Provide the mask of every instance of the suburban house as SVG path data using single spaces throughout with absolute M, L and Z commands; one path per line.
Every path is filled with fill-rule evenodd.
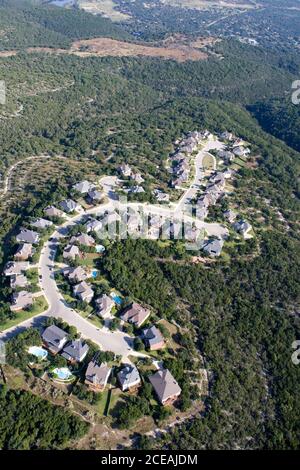
M 65 276 L 69 279 L 70 282 L 75 283 L 81 282 L 87 279 L 89 277 L 88 276 L 85 270 L 80 266 L 73 268 L 67 268 L 64 272 Z
M 29 267 L 29 262 L 23 261 L 8 261 L 6 265 L 4 271 L 4 275 L 7 276 L 17 275 L 22 273 L 28 269 Z
M 91 391 L 100 392 L 104 390 L 107 384 L 112 368 L 108 367 L 106 363 L 98 364 L 95 360 L 91 360 L 88 365 L 85 376 L 85 383 Z
M 174 403 L 181 394 L 181 389 L 177 382 L 172 375 L 168 369 L 161 369 L 153 375 L 148 378 L 153 387 L 159 401 L 163 405 L 170 405 Z
M 96 299 L 95 302 L 97 310 L 97 315 L 101 316 L 103 318 L 109 315 L 115 303 L 113 299 L 105 293 L 104 295 Z
M 233 223 L 236 219 L 237 215 L 234 211 L 230 210 L 228 210 L 224 212 L 224 217 L 228 222 Z
M 73 236 L 70 240 L 70 243 L 73 244 L 73 243 L 77 243 L 80 245 L 86 246 L 90 247 L 95 245 L 96 242 L 95 241 L 93 237 L 87 234 L 83 233 L 77 236 Z
M 53 222 L 46 219 L 41 218 L 37 218 L 32 224 L 31 222 L 31 226 L 36 228 L 39 229 L 43 230 L 53 225 Z
M 136 367 L 132 365 L 126 365 L 117 375 L 118 380 L 121 388 L 123 392 L 128 390 L 131 391 L 136 389 L 140 386 L 141 382 L 141 379 L 138 371 Z
M 249 238 L 250 236 L 250 232 L 252 229 L 252 228 L 251 224 L 244 220 L 240 220 L 233 225 L 233 227 L 238 233 L 242 234 L 244 238 Z
M 88 233 L 91 232 L 96 232 L 101 230 L 102 228 L 102 222 L 101 222 L 96 219 L 90 219 L 85 225 L 86 229 Z
M 10 287 L 13 289 L 19 288 L 23 288 L 27 286 L 28 285 L 28 281 L 26 277 L 22 274 L 18 274 L 16 275 L 12 275 L 10 278 Z
M 19 245 L 17 250 L 14 256 L 15 259 L 21 261 L 25 261 L 33 255 L 33 245 L 29 243 L 23 243 Z
M 85 180 L 85 181 L 80 182 L 74 185 L 73 186 L 72 188 L 77 192 L 82 194 L 86 194 L 95 187 L 94 186 L 92 183 L 91 183 Z
M 165 344 L 164 339 L 160 330 L 154 325 L 149 328 L 143 330 L 142 334 L 142 338 L 145 343 L 146 347 L 148 348 L 152 351 L 153 350 L 157 350 L 161 349 L 165 347 Z
M 32 293 L 24 290 L 23 291 L 15 292 L 12 297 L 12 303 L 10 307 L 11 311 L 18 311 L 26 309 L 33 305 L 33 298 Z
M 68 244 L 64 249 L 63 254 L 63 258 L 66 259 L 70 259 L 75 260 L 76 256 L 80 257 L 80 251 L 78 247 L 78 246 Z
M 224 240 L 217 238 L 218 239 L 213 239 L 206 242 L 205 243 L 202 248 L 203 248 L 203 251 L 210 256 L 215 257 L 216 257 L 220 256 L 224 244 Z
M 87 354 L 89 349 L 89 346 L 85 343 L 83 343 L 81 339 L 77 340 L 72 341 L 64 347 L 62 355 L 64 357 L 69 361 L 74 363 L 75 362 L 79 362 L 83 361 Z
M 53 206 L 49 206 L 44 209 L 44 214 L 49 217 L 62 217 L 64 215 L 62 211 Z
M 26 229 L 21 229 L 20 233 L 16 236 L 16 240 L 19 242 L 29 243 L 31 244 L 35 244 L 39 242 L 39 235 L 37 232 Z
M 64 212 L 69 213 L 71 213 L 75 211 L 80 211 L 81 207 L 78 203 L 70 199 L 68 199 L 60 202 L 60 206 Z
M 156 198 L 158 202 L 169 202 L 170 198 L 169 194 L 166 193 L 162 191 L 158 190 L 154 190 L 153 193 L 153 194 Z
M 134 302 L 129 308 L 125 310 L 125 312 L 121 315 L 121 319 L 124 321 L 128 322 L 139 328 L 147 319 L 149 317 L 151 312 L 147 309 L 146 309 L 139 304 Z
M 132 170 L 130 166 L 128 164 L 122 163 L 123 164 L 119 167 L 119 171 L 120 171 L 122 175 L 127 177 L 131 176 L 132 172 Z
M 51 353 L 56 354 L 63 349 L 68 340 L 68 335 L 66 332 L 55 325 L 51 325 L 45 329 L 42 335 L 43 342 L 45 346 L 49 349 Z
M 220 134 L 220 137 L 221 139 L 231 141 L 235 139 L 235 137 L 232 132 L 225 131 Z
M 104 194 L 101 192 L 95 189 L 94 189 L 88 192 L 88 199 L 89 199 L 91 203 L 95 204 L 100 202 L 104 197 Z
M 139 184 L 143 182 L 144 182 L 144 178 L 141 175 L 141 173 L 134 173 L 136 174 L 132 174 L 131 177 L 132 180 L 137 181 L 135 182 Z
M 235 155 L 240 157 L 245 156 L 250 153 L 250 149 L 248 148 L 246 148 L 242 146 L 238 146 L 233 149 L 234 156 Z
M 84 281 L 83 281 L 76 285 L 75 285 L 73 289 L 74 295 L 80 299 L 81 301 L 89 303 L 92 300 L 94 293 L 92 289 L 89 284 L 88 284 Z

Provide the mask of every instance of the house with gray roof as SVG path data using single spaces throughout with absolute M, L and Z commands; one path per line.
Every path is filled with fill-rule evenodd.
M 104 318 L 110 315 L 112 309 L 115 304 L 114 300 L 109 296 L 105 294 L 95 300 L 96 307 L 97 311 L 97 315 L 102 316 L 100 317 Z
M 160 369 L 153 375 L 148 378 L 156 394 L 159 401 L 162 405 L 171 405 L 177 400 L 181 393 L 181 389 L 177 382 L 168 369 Z
M 86 181 L 78 182 L 77 184 L 73 185 L 73 189 L 77 192 L 81 194 L 86 194 L 94 188 L 94 185 L 88 181 L 84 180 Z
M 32 221 L 31 226 L 36 228 L 39 229 L 43 230 L 53 225 L 53 222 L 46 219 L 41 218 L 37 218 L 33 223 Z
M 83 281 L 78 284 L 74 286 L 73 291 L 75 296 L 79 298 L 81 301 L 89 303 L 92 299 L 94 294 L 93 290 L 90 286 L 89 284 L 88 284 L 84 281 Z
M 68 361 L 73 363 L 76 362 L 82 362 L 86 356 L 88 352 L 89 348 L 89 346 L 80 339 L 72 341 L 63 348 L 63 351 L 62 356 L 68 360 Z
M 85 376 L 85 383 L 90 390 L 96 392 L 100 392 L 104 390 L 107 384 L 112 368 L 108 367 L 106 363 L 98 364 L 95 360 L 91 360 L 88 365 Z
M 232 223 L 236 220 L 237 214 L 233 211 L 229 209 L 230 210 L 227 210 L 223 213 L 224 217 L 228 222 Z
M 104 193 L 98 190 L 94 189 L 88 192 L 88 199 L 89 199 L 91 203 L 96 204 L 100 202 L 104 197 Z
M 102 222 L 97 220 L 98 219 L 90 219 L 85 225 L 86 229 L 88 233 L 91 232 L 97 232 L 101 230 L 102 228 Z
M 79 249 L 78 246 L 68 244 L 64 249 L 63 254 L 63 258 L 66 259 L 70 259 L 75 260 L 76 256 L 78 256 L 78 258 L 81 254 Z
M 141 379 L 139 373 L 137 369 L 134 365 L 128 364 L 117 374 L 117 377 L 121 388 L 123 392 L 128 390 L 132 390 L 137 388 L 139 387 L 141 383 Z
M 21 242 L 33 244 L 37 244 L 39 241 L 39 235 L 37 232 L 23 228 L 20 232 L 16 237 L 17 242 Z
M 22 274 L 16 274 L 18 275 L 14 275 L 10 276 L 10 287 L 13 289 L 19 288 L 23 288 L 27 286 L 28 285 L 28 281 L 26 277 Z
M 224 240 L 217 238 L 215 239 L 210 240 L 206 242 L 205 242 L 202 248 L 204 252 L 208 255 L 212 257 L 216 257 L 220 256 L 224 244 Z
M 12 297 L 12 303 L 10 307 L 11 311 L 17 311 L 24 310 L 32 306 L 33 302 L 33 298 L 32 293 L 24 290 L 16 292 L 15 292 Z
M 151 351 L 153 350 L 157 350 L 161 349 L 165 347 L 165 342 L 161 332 L 160 331 L 155 325 L 154 325 L 149 328 L 144 329 L 142 332 L 142 338 L 145 343 L 146 347 L 150 349 Z
M 242 234 L 245 239 L 247 238 L 251 238 L 250 232 L 252 229 L 252 225 L 245 220 L 243 219 L 235 223 L 234 223 L 233 227 L 238 233 Z
M 42 335 L 42 339 L 45 346 L 54 354 L 56 354 L 63 349 L 68 340 L 68 335 L 66 332 L 55 325 L 51 325 L 45 329 Z
M 70 199 L 66 199 L 68 200 L 61 201 L 59 204 L 63 211 L 67 213 L 71 213 L 75 211 L 79 211 L 81 210 L 81 206 L 76 202 Z

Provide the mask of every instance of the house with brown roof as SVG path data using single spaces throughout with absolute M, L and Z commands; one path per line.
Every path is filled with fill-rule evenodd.
M 49 206 L 44 209 L 44 214 L 49 217 L 63 217 L 64 215 L 63 211 L 62 211 L 54 206 Z
M 121 316 L 121 319 L 132 324 L 138 328 L 145 322 L 150 315 L 150 310 L 144 308 L 144 307 L 139 304 L 134 302 L 130 307 L 125 310 Z
M 132 391 L 136 389 L 140 386 L 141 382 L 141 379 L 139 373 L 137 369 L 134 365 L 128 364 L 117 374 L 117 377 L 121 388 L 123 392 L 126 391 Z
M 96 242 L 95 241 L 93 237 L 87 234 L 83 233 L 77 236 L 73 236 L 70 240 L 71 245 L 72 244 L 77 243 L 80 245 L 86 246 L 90 247 L 95 245 Z
M 177 382 L 168 369 L 161 369 L 153 375 L 149 377 L 149 381 L 153 387 L 159 401 L 163 405 L 171 405 L 177 400 L 181 393 L 181 389 Z
M 11 276 L 20 274 L 27 270 L 29 267 L 29 262 L 25 261 L 8 261 L 6 265 L 4 271 L 4 275 L 7 276 Z
M 106 363 L 98 364 L 95 360 L 91 360 L 88 365 L 85 376 L 85 383 L 90 390 L 94 392 L 100 392 L 104 390 L 107 384 L 112 368 L 108 367 Z
M 33 255 L 33 245 L 29 243 L 23 243 L 19 245 L 17 250 L 14 256 L 14 259 L 21 261 L 25 261 Z
M 149 328 L 144 329 L 142 333 L 142 338 L 145 343 L 146 347 L 150 349 L 152 351 L 161 349 L 165 347 L 165 342 L 161 332 L 160 331 L 155 325 L 154 325 Z
M 32 293 L 24 290 L 23 291 L 15 292 L 12 297 L 12 303 L 10 307 L 11 311 L 18 311 L 26 309 L 33 305 L 33 298 Z
M 23 242 L 28 243 L 35 244 L 39 242 L 39 235 L 37 232 L 23 228 L 16 237 L 16 240 L 19 242 Z

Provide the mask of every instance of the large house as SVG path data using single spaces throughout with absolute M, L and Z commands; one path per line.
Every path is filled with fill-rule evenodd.
M 92 299 L 94 294 L 93 290 L 90 286 L 89 284 L 88 284 L 84 281 L 83 281 L 78 284 L 74 286 L 73 291 L 74 293 L 81 301 L 89 303 Z
M 139 304 L 134 302 L 130 307 L 126 309 L 124 313 L 121 315 L 121 319 L 124 321 L 128 322 L 139 328 L 147 319 L 150 315 L 150 311 Z
M 25 261 L 8 261 L 6 265 L 4 271 L 4 275 L 7 276 L 19 275 L 20 274 L 27 270 L 29 267 L 29 262 Z
M 151 351 L 153 350 L 157 350 L 161 349 L 165 347 L 165 343 L 162 334 L 159 329 L 155 326 L 150 326 L 152 327 L 143 330 L 142 335 L 142 339 L 144 340 L 146 347 L 150 349 Z
M 77 362 L 82 362 L 88 353 L 89 347 L 86 343 L 83 343 L 81 339 L 77 340 L 72 341 L 64 347 L 63 351 L 62 356 L 72 363 Z
M 23 228 L 25 229 L 21 229 L 20 233 L 16 236 L 16 240 L 19 242 L 29 243 L 32 244 L 37 244 L 39 241 L 39 235 L 37 232 L 30 230 Z
M 28 281 L 26 277 L 22 274 L 16 274 L 18 275 L 14 275 L 10 276 L 10 287 L 13 289 L 19 288 L 23 288 L 27 286 L 28 285 Z
M 97 232 L 101 230 L 103 225 L 102 222 L 101 222 L 96 219 L 91 219 L 85 224 L 87 232 Z
M 52 326 L 47 327 L 43 333 L 42 336 L 43 342 L 46 347 L 54 354 L 56 354 L 63 349 L 68 340 L 68 335 L 66 332 L 55 325 L 50 325 Z
M 62 217 L 64 215 L 62 211 L 58 209 L 54 206 L 49 206 L 44 209 L 44 214 L 49 217 Z
M 104 390 L 107 384 L 108 379 L 111 373 L 111 368 L 108 367 L 106 363 L 98 364 L 95 360 L 89 361 L 88 367 L 86 371 L 85 378 L 85 383 L 91 391 L 100 392 Z
M 94 188 L 94 185 L 91 183 L 85 180 L 85 181 L 80 182 L 74 185 L 73 188 L 75 191 L 81 194 L 86 194 Z
M 153 387 L 159 401 L 163 405 L 170 405 L 174 403 L 181 394 L 181 389 L 177 382 L 172 375 L 168 369 L 163 369 L 158 371 L 153 375 L 148 378 Z
M 60 206 L 64 212 L 69 213 L 71 213 L 75 211 L 79 211 L 81 208 L 81 206 L 76 202 L 70 199 L 68 199 L 60 202 Z
M 122 391 L 126 391 L 129 390 L 131 391 L 137 388 L 138 388 L 141 383 L 141 379 L 138 371 L 136 367 L 132 365 L 126 365 L 117 375 Z
M 24 290 L 20 291 L 13 294 L 12 299 L 12 303 L 10 307 L 11 311 L 18 311 L 26 309 L 33 305 L 33 298 L 32 293 Z
M 53 222 L 43 218 L 37 218 L 33 223 L 32 221 L 31 226 L 36 228 L 39 229 L 43 230 L 53 225 Z
M 215 257 L 216 257 L 220 256 L 224 244 L 224 240 L 217 238 L 218 239 L 213 239 L 206 242 L 205 243 L 203 246 L 203 251 L 210 256 Z
M 19 245 L 17 250 L 14 256 L 15 259 L 21 261 L 25 261 L 33 255 L 33 245 L 29 243 L 23 243 Z
M 78 247 L 78 246 L 68 244 L 64 249 L 63 254 L 63 258 L 66 259 L 70 259 L 75 260 L 75 258 L 80 256 L 80 251 Z
M 107 317 L 110 314 L 113 307 L 115 303 L 113 299 L 105 293 L 104 295 L 96 299 L 95 302 L 97 310 L 97 315 L 101 316 L 103 318 Z
M 77 236 L 73 236 L 70 240 L 71 245 L 72 244 L 77 243 L 80 245 L 86 246 L 89 247 L 94 246 L 96 242 L 95 241 L 93 237 L 87 234 L 83 233 Z
M 101 191 L 94 189 L 88 192 L 88 198 L 91 203 L 96 204 L 100 202 L 104 197 L 104 195 Z
M 80 266 L 73 268 L 66 268 L 66 270 L 64 272 L 65 276 L 69 279 L 70 282 L 75 283 L 79 283 L 87 279 L 89 277 L 88 276 L 85 270 Z
M 244 238 L 248 238 L 250 237 L 250 233 L 252 229 L 252 228 L 251 224 L 246 221 L 242 219 L 243 220 L 237 221 L 239 222 L 234 223 L 233 227 L 238 233 L 242 234 Z

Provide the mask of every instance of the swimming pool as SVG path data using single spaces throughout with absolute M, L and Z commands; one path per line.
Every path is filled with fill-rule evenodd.
M 98 271 L 97 270 L 93 270 L 91 273 L 92 277 L 95 278 L 97 277 L 98 273 Z
M 97 253 L 103 253 L 105 251 L 105 247 L 102 245 L 96 245 L 96 246 L 95 248 Z
M 48 352 L 44 349 L 41 347 L 35 346 L 33 346 L 29 348 L 28 351 L 29 354 L 33 355 L 39 359 L 42 360 L 46 359 Z
M 110 297 L 114 300 L 117 305 L 121 305 L 122 303 L 122 298 L 114 292 L 111 292 Z
M 69 380 L 72 375 L 71 371 L 68 368 L 64 367 L 62 368 L 55 368 L 53 371 L 53 373 L 56 377 L 57 378 L 61 380 Z

